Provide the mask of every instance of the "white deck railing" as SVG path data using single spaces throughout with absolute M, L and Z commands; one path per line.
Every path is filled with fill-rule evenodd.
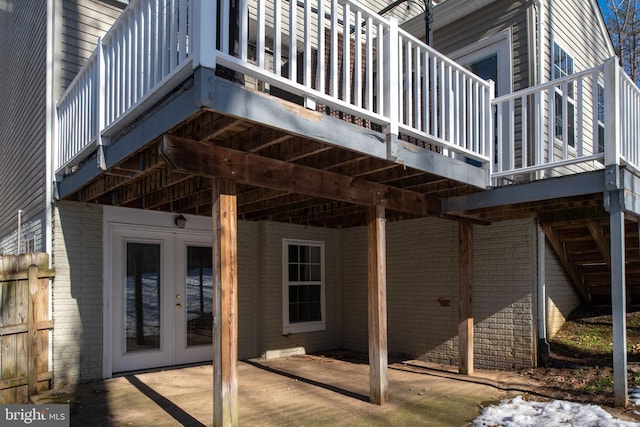
M 494 107 L 496 136 L 492 173 L 492 178 L 508 178 L 516 180 L 522 176 L 542 177 L 576 173 L 603 168 L 607 165 L 621 164 L 639 171 L 640 113 L 640 91 L 617 63 L 614 57 L 600 66 L 540 85 L 497 98 L 492 101 Z
M 199 66 L 224 67 L 259 82 L 273 93 L 283 92 L 303 98 L 308 107 L 318 104 L 376 125 L 388 135 L 404 134 L 427 141 L 446 153 L 461 153 L 482 163 L 489 163 L 488 145 L 491 129 L 487 120 L 491 96 L 491 86 L 400 29 L 396 21 L 384 19 L 352 0 L 240 0 L 238 10 L 233 9 L 229 0 L 223 0 L 219 8 L 211 0 L 132 0 L 113 27 L 100 41 L 95 52 L 58 103 L 59 142 L 57 172 L 64 171 L 103 144 L 108 144 L 108 138 L 116 129 L 124 126 L 152 102 L 167 94 L 178 79 Z
M 515 180 L 573 173 L 600 168 L 610 164 L 623 164 L 640 170 L 639 132 L 640 95 L 637 87 L 629 80 L 613 58 L 602 66 L 492 100 L 492 86 L 399 28 L 396 21 L 385 19 L 351 0 L 240 0 L 235 10 L 229 0 L 217 2 L 206 0 L 132 0 L 110 31 L 98 42 L 98 47 L 58 102 L 57 173 L 62 173 L 105 144 L 116 131 L 130 124 L 134 119 L 167 94 L 198 67 L 228 68 L 248 81 L 260 82 L 256 87 L 274 94 L 299 97 L 311 109 L 317 104 L 375 125 L 387 135 L 404 135 L 434 147 L 441 154 L 473 160 L 472 164 L 485 168 L 498 185 L 498 178 Z

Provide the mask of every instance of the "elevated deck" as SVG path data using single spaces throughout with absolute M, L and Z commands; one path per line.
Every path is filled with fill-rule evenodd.
M 619 190 L 630 196 L 623 199 L 623 211 L 636 217 L 640 212 L 634 197 L 640 158 L 639 145 L 640 91 L 612 58 L 598 67 L 495 99 L 492 86 L 398 27 L 398 22 L 378 16 L 352 0 L 290 2 L 277 0 L 243 0 L 235 7 L 229 2 L 170 0 L 132 0 L 57 104 L 56 184 L 59 198 L 181 213 L 210 214 L 212 177 L 232 178 L 239 183 L 239 215 L 246 220 L 273 220 L 334 227 L 364 224 L 367 205 L 385 205 L 390 220 L 429 215 L 487 223 L 501 219 L 536 217 L 551 226 L 569 220 L 608 220 L 608 191 Z

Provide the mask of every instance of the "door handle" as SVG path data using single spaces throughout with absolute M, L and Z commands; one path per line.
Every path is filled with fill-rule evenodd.
M 182 305 L 179 303 L 177 303 L 176 306 L 176 308 L 180 309 L 181 307 L 182 309 Z

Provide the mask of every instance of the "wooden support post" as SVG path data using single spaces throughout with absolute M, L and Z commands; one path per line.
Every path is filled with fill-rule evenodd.
M 611 285 L 612 307 L 613 343 L 614 396 L 615 406 L 626 407 L 628 402 L 627 390 L 627 360 L 626 337 L 626 320 L 625 247 L 625 233 L 624 214 L 621 204 L 622 191 L 610 191 L 610 198 L 610 235 L 611 257 Z
M 36 307 L 36 300 L 39 286 L 38 275 L 38 267 L 35 265 L 30 265 L 28 269 L 29 302 L 28 311 L 28 346 L 27 350 L 28 358 L 28 368 L 27 391 L 29 397 L 37 393 L 37 375 L 38 359 L 39 355 L 38 350 L 37 323 L 38 321 Z
M 388 398 L 388 390 L 387 367 L 388 363 L 387 346 L 387 320 L 386 297 L 386 254 L 385 209 L 381 206 L 371 206 L 368 211 L 367 237 L 368 241 L 368 307 L 370 384 L 370 402 L 379 405 L 384 404 Z
M 212 193 L 213 207 L 212 211 L 213 237 L 214 294 L 213 313 L 213 353 L 214 387 L 213 393 L 214 407 L 214 426 L 238 426 L 237 381 L 237 334 L 238 330 L 237 299 L 237 200 L 235 181 L 214 179 Z
M 474 370 L 473 358 L 474 354 L 473 344 L 474 328 L 472 310 L 473 259 L 473 223 L 466 221 L 459 221 L 459 264 L 458 268 L 459 276 L 459 302 L 458 306 L 459 316 L 459 328 L 458 332 L 459 346 L 459 373 L 467 375 L 472 375 Z

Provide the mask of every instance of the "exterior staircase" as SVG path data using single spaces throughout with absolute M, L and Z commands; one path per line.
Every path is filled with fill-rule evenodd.
M 604 218 L 580 220 L 541 224 L 547 239 L 558 257 L 568 275 L 586 302 L 595 305 L 611 305 L 610 247 L 609 218 Z M 625 229 L 626 242 L 625 242 L 627 305 L 640 304 L 640 274 L 639 223 L 626 220 Z

